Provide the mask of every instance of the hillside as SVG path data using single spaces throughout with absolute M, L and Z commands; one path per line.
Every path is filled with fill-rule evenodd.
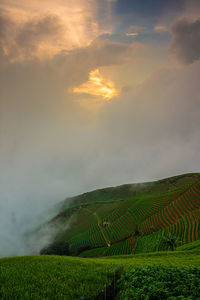
M 121 185 L 121 186 L 102 189 L 83 194 L 63 201 L 60 205 L 60 213 L 48 223 L 60 229 L 55 239 L 55 243 L 68 243 L 70 255 L 78 255 L 86 257 L 105 256 L 125 254 L 133 254 L 163 250 L 167 250 L 167 246 L 163 241 L 163 236 L 167 236 L 168 232 L 177 237 L 177 247 L 200 239 L 200 174 L 192 173 L 168 178 L 153 182 Z M 41 252 L 48 253 L 49 246 Z

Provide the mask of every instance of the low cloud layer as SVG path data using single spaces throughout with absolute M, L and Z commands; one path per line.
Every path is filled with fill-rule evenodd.
M 0 137 L 1 141 L 0 156 L 1 171 L 0 176 L 0 237 L 1 241 L 0 256 L 9 255 L 20 255 L 28 253 L 29 249 L 25 245 L 24 235 L 27 231 L 44 222 L 46 216 L 45 212 L 55 204 L 67 197 L 104 184 L 95 180 L 91 183 L 93 163 L 89 163 L 96 160 L 98 139 L 96 140 L 98 120 L 81 106 L 81 99 L 75 97 L 72 92 L 73 87 L 77 86 L 88 80 L 89 72 L 99 67 L 118 65 L 130 60 L 132 55 L 141 49 L 140 44 L 130 45 L 100 39 L 96 39 L 89 46 L 71 51 L 63 51 L 50 59 L 40 60 L 35 57 L 21 60 L 10 60 L 10 56 L 3 53 L 0 57 Z
M 193 63 L 195 61 L 200 59 L 200 19 L 195 20 L 181 19 L 174 24 L 172 28 L 172 40 L 170 48 L 170 54 L 177 60 L 182 63 L 187 64 Z
M 63 84 L 74 69 L 67 70 L 51 74 L 51 64 L 47 66 L 29 64 L 25 66 L 12 64 L 1 74 L 1 126 L 0 136 L 1 140 L 0 157 L 1 166 L 0 183 L 1 198 L 0 211 L 0 236 L 1 242 L 0 255 L 26 254 L 28 250 L 25 246 L 23 234 L 44 221 L 42 215 L 55 204 L 66 197 L 97 188 L 131 182 L 151 180 L 191 171 L 199 171 L 200 151 L 199 135 L 200 121 L 200 107 L 198 74 L 200 70 L 200 64 L 198 62 L 180 70 L 172 69 L 162 69 L 138 87 L 122 93 L 120 97 L 103 106 L 99 114 L 94 116 L 82 108 L 79 102 L 75 102 L 75 96 L 68 94 Z

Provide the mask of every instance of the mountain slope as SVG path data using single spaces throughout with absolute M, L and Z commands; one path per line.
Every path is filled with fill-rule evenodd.
M 63 201 L 60 206 L 60 212 L 54 219 L 50 221 L 50 225 L 57 224 L 61 227 L 60 231 L 56 238 L 56 242 L 63 241 L 68 242 L 71 255 L 94 256 L 113 255 L 137 253 L 163 250 L 167 247 L 162 243 L 163 237 L 169 231 L 179 237 L 183 244 L 191 242 L 200 239 L 200 174 L 186 174 L 168 178 L 154 182 L 138 184 L 131 184 L 98 190 L 80 195 Z M 66 205 L 70 203 L 70 208 Z

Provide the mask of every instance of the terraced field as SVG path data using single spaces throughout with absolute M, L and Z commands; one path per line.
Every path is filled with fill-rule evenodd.
M 58 220 L 61 224 L 66 226 L 70 223 L 69 227 L 57 236 L 56 241 L 67 241 L 70 246 L 70 253 L 73 255 L 80 255 L 86 257 L 105 256 L 136 253 L 165 250 L 162 242 L 163 236 L 170 232 L 177 237 L 179 241 L 178 246 L 195 241 L 200 239 L 200 174 L 185 174 L 150 183 L 124 185 L 114 188 L 110 188 L 99 190 L 81 195 L 70 199 L 71 206 L 66 208 L 67 200 L 62 203 L 60 215 L 53 219 Z

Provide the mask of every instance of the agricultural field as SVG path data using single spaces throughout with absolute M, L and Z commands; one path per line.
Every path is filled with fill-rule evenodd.
M 168 250 L 167 246 L 162 243 L 163 237 L 169 233 L 177 237 L 177 242 L 176 247 L 182 246 L 200 239 L 200 174 L 186 174 L 148 183 L 123 185 L 118 187 L 108 188 L 91 192 L 69 199 L 70 205 L 68 208 L 66 200 L 60 204 L 60 213 L 48 223 L 50 224 L 59 223 L 62 227 L 67 229 L 62 231 L 56 236 L 55 241 L 60 242 L 66 241 L 69 245 L 70 255 L 76 256 L 89 257 L 135 254 L 155 251 Z
M 57 215 L 43 226 L 59 229 L 53 241 L 41 250 L 42 255 L 7 258 L 0 259 L 0 299 L 6 300 L 21 299 L 75 299 L 148 299 L 164 299 L 198 299 L 200 267 L 200 174 L 186 174 L 149 183 L 127 185 L 90 192 L 70 199 L 70 206 L 66 207 L 67 200 L 61 203 Z M 141 282 L 142 277 L 142 285 L 135 285 L 135 282 Z M 36 232 L 38 234 L 43 227 L 42 225 Z M 176 284 L 176 290 L 172 284 Z M 140 294 L 140 298 L 135 297 Z
M 177 251 L 193 251 L 200 250 L 200 240 L 190 243 L 184 245 L 177 248 Z
M 128 275 L 123 272 L 131 272 L 136 267 L 140 267 L 143 273 L 144 267 L 153 266 L 159 266 L 159 268 L 166 268 L 177 267 L 186 268 L 188 275 L 192 266 L 197 267 L 200 273 L 200 251 L 176 251 L 174 252 L 160 252 L 148 254 L 115 256 L 103 258 L 84 258 L 74 257 L 52 256 L 31 256 L 7 258 L 0 259 L 0 299 L 4 300 L 23 299 L 27 300 L 42 299 L 80 299 L 84 296 L 84 299 L 95 299 L 97 295 L 104 293 L 108 293 L 111 288 L 113 289 L 113 281 L 115 281 L 116 295 L 121 289 L 120 276 Z M 178 268 L 177 272 L 181 272 Z
M 117 295 L 116 299 L 152 299 L 156 300 L 165 299 L 199 299 L 200 293 L 200 268 L 195 267 L 191 267 L 188 269 L 177 267 L 150 266 L 146 267 L 138 267 L 134 268 L 130 271 L 124 272 L 120 278 L 117 283 L 119 291 Z

